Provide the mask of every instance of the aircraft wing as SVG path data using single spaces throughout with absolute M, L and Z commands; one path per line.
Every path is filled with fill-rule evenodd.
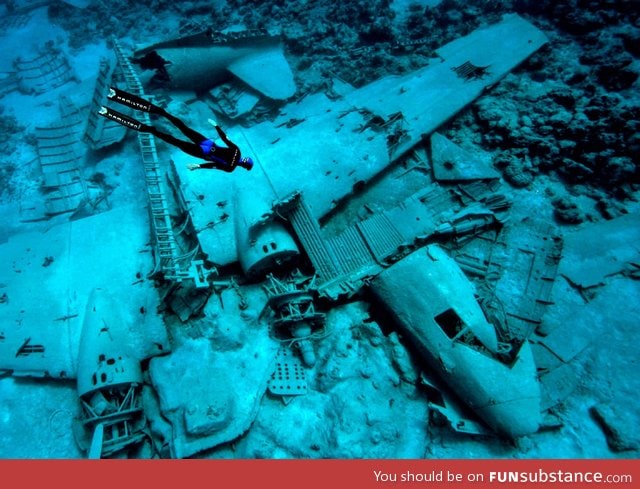
M 92 288 L 100 287 L 106 290 L 119 301 L 121 315 L 129 326 L 129 341 L 137 357 L 143 359 L 169 349 L 163 322 L 156 314 L 158 295 L 151 281 L 145 279 L 145 275 L 152 269 L 152 259 L 148 242 L 149 227 L 143 207 L 137 205 L 112 210 L 76 221 L 65 221 L 42 232 L 32 232 L 12 236 L 9 241 L 0 245 L 0 254 L 7 265 L 0 270 L 0 295 L 7 293 L 5 302 L 0 304 L 3 320 L 0 326 L 0 369 L 21 376 L 64 378 L 76 378 L 79 339 L 87 301 Z
M 13 324 L 10 333 L 0 332 L 4 336 L 0 337 L 0 371 L 12 373 L 19 376 L 40 377 L 50 377 L 63 379 L 76 378 L 77 337 L 79 329 L 76 318 L 67 320 L 67 324 L 46 323 L 36 328 L 32 328 L 34 318 L 29 318 L 25 324 Z
M 0 304 L 4 320 L 0 334 L 0 369 L 13 371 L 32 376 L 48 376 L 64 378 L 75 378 L 75 355 L 79 331 L 80 309 L 65 290 L 66 282 L 63 257 L 68 253 L 68 238 L 64 228 L 54 227 L 46 233 L 32 232 L 12 237 L 0 247 L 3 260 L 7 265 L 0 272 L 0 282 L 4 285 L 3 292 L 7 294 L 5 303 Z M 46 264 L 52 257 L 54 262 Z
M 517 15 L 507 15 L 501 22 L 478 30 L 439 49 L 442 59 L 416 72 L 403 76 L 390 76 L 344 94 L 340 100 L 331 100 L 323 94 L 317 94 L 286 106 L 278 118 L 246 129 L 236 126 L 227 130 L 228 137 L 241 147 L 244 155 L 252 157 L 257 163 L 249 174 L 240 168 L 232 174 L 213 171 L 188 172 L 184 167 L 191 159 L 176 152 L 174 156 L 203 250 L 208 254 L 210 260 L 219 265 L 229 264 L 237 260 L 233 200 L 239 198 L 270 203 L 284 198 L 296 191 L 302 191 L 314 217 L 319 219 L 380 173 L 397 159 L 478 97 L 488 88 L 548 41 L 543 33 Z M 487 67 L 485 71 L 474 71 L 473 67 Z

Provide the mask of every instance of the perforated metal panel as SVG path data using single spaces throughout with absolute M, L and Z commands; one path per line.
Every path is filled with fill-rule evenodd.
M 307 384 L 305 371 L 300 359 L 292 353 L 288 347 L 282 347 L 278 353 L 276 360 L 276 366 L 268 385 L 268 391 L 275 395 L 292 396 L 303 395 L 307 393 Z

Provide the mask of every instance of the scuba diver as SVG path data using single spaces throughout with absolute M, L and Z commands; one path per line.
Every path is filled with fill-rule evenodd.
M 228 139 L 223 130 L 212 119 L 208 120 L 215 128 L 226 147 L 217 145 L 211 140 L 189 127 L 182 121 L 159 107 L 144 99 L 116 88 L 110 87 L 108 99 L 135 109 L 164 117 L 185 135 L 190 141 L 181 140 L 108 107 L 100 107 L 99 114 L 128 128 L 141 132 L 149 133 L 170 144 L 190 155 L 207 161 L 203 163 L 193 163 L 186 165 L 190 170 L 201 169 L 218 169 L 227 172 L 232 172 L 238 165 L 250 171 L 253 167 L 253 160 L 248 157 L 242 157 L 238 146 Z

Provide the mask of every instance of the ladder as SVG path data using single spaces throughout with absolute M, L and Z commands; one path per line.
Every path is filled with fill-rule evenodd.
M 156 267 L 160 269 L 166 279 L 179 282 L 191 275 L 186 270 L 182 270 L 168 205 L 164 190 L 154 137 L 147 133 L 138 133 L 138 139 L 143 163 L 152 229 L 155 235 Z M 129 92 L 141 97 L 145 97 L 142 85 L 123 49 L 116 39 L 112 39 L 117 58 Z M 148 113 L 136 111 L 134 116 L 144 124 L 151 125 L 151 121 Z

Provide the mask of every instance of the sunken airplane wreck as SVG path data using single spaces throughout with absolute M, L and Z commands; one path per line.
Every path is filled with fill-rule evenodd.
M 156 71 L 153 80 L 159 84 L 171 88 L 194 90 L 200 92 L 210 89 L 234 76 L 256 91 L 269 98 L 279 100 L 286 99 L 292 96 L 296 89 L 293 74 L 283 52 L 283 44 L 280 36 L 271 34 L 265 30 L 247 31 L 225 34 L 208 29 L 188 36 L 173 40 L 157 43 L 136 51 L 132 61 L 144 69 L 152 69 Z
M 506 361 L 500 354 L 508 352 L 512 345 L 499 343 L 495 326 L 488 323 L 480 306 L 475 299 L 470 283 L 454 260 L 437 245 L 429 245 L 402 259 L 375 277 L 370 286 L 373 293 L 390 311 L 398 326 L 407 335 L 429 364 L 467 405 L 471 406 L 490 427 L 498 432 L 514 438 L 535 432 L 540 424 L 540 389 L 537 381 L 535 364 L 528 343 L 524 343 L 516 356 Z
M 491 297 L 504 290 L 493 255 L 500 255 L 496 247 L 509 245 L 509 228 L 516 226 L 518 237 L 530 232 L 508 221 L 509 204 L 494 170 L 434 131 L 548 41 L 541 31 L 514 14 L 496 24 L 476 31 L 437 50 L 442 61 L 405 76 L 384 78 L 360 89 L 336 85 L 337 98 L 316 94 L 284 107 L 276 119 L 248 129 L 230 128 L 230 137 L 241 145 L 244 136 L 261 166 L 250 181 L 228 180 L 214 172 L 194 177 L 157 148 L 150 134 L 139 139 L 146 173 L 154 265 L 147 263 L 151 256 L 128 267 L 105 267 L 108 273 L 92 277 L 77 272 L 78 290 L 68 290 L 69 297 L 94 287 L 108 290 L 126 311 L 122 320 L 136 339 L 99 347 L 112 349 L 108 354 L 85 340 L 97 298 L 88 297 L 81 343 L 74 342 L 79 318 L 70 318 L 64 342 L 44 326 L 42 314 L 22 322 L 0 345 L 0 367 L 16 374 L 69 378 L 74 368 L 51 368 L 46 360 L 79 358 L 77 376 L 92 455 L 108 456 L 141 440 L 139 398 L 166 455 L 185 458 L 236 439 L 251 428 L 266 390 L 287 403 L 310 390 L 304 373 L 321 367 L 320 346 L 331 329 L 329 309 L 364 293 L 384 307 L 433 374 L 456 395 L 432 407 L 449 419 L 456 430 L 472 432 L 473 422 L 457 414 L 456 402 L 467 404 L 490 430 L 512 438 L 535 432 L 541 424 L 540 389 L 527 337 L 545 310 L 526 308 L 553 284 L 553 260 L 558 257 L 558 241 L 535 235 L 545 244 L 534 250 L 548 268 L 503 257 L 503 268 L 528 284 L 523 294 L 501 297 L 499 307 Z M 190 52 L 224 61 L 225 75 L 231 73 L 260 91 L 260 84 L 245 76 L 251 63 L 282 55 L 271 38 L 252 44 L 250 37 L 222 41 L 208 32 L 189 38 L 157 44 L 134 54 L 148 66 L 160 60 L 173 83 L 191 85 Z M 319 224 L 335 213 L 387 167 L 404 158 L 411 164 L 431 167 L 438 180 L 388 207 L 356 220 L 331 236 Z M 187 325 L 208 314 L 227 324 L 241 324 L 239 340 L 223 342 L 191 341 L 171 347 L 151 297 L 155 289 L 158 301 Z M 129 90 L 143 96 L 137 76 L 121 47 L 114 45 Z M 46 348 L 47 354 L 13 355 L 26 336 Z M 124 284 L 141 266 L 153 270 L 157 290 L 149 280 Z M 134 255 L 148 240 L 132 235 L 120 252 Z M 305 142 L 304 161 L 292 171 L 278 163 L 299 161 L 300 140 Z M 262 87 L 266 96 L 286 98 L 292 87 L 285 82 L 283 93 Z M 225 276 L 224 270 L 239 262 L 242 276 Z M 430 152 L 414 148 L 430 134 Z M 512 310 L 508 332 L 500 313 Z M 140 398 L 139 362 L 146 364 Z M 216 199 L 192 199 L 187 196 L 209 195 L 215 188 Z M 257 318 L 246 312 L 251 304 L 263 312 Z M 328 133 L 336 142 L 328 146 L 323 137 L 308 138 Z M 135 313 L 138 306 L 147 327 L 141 328 Z M 198 373 L 188 368 L 190 359 L 198 359 Z M 262 281 L 267 294 L 254 286 Z M 83 220 L 100 220 L 104 213 Z M 58 347 L 66 353 L 51 355 Z
M 89 458 L 98 458 L 107 457 L 142 441 L 146 436 L 144 432 L 145 422 L 140 395 L 143 379 L 140 363 L 129 350 L 132 346 L 128 343 L 127 326 L 119 313 L 117 305 L 105 290 L 95 289 L 90 294 L 84 317 L 79 349 L 77 377 L 77 388 L 82 408 L 83 417 L 76 435 L 79 444 L 88 454 Z

